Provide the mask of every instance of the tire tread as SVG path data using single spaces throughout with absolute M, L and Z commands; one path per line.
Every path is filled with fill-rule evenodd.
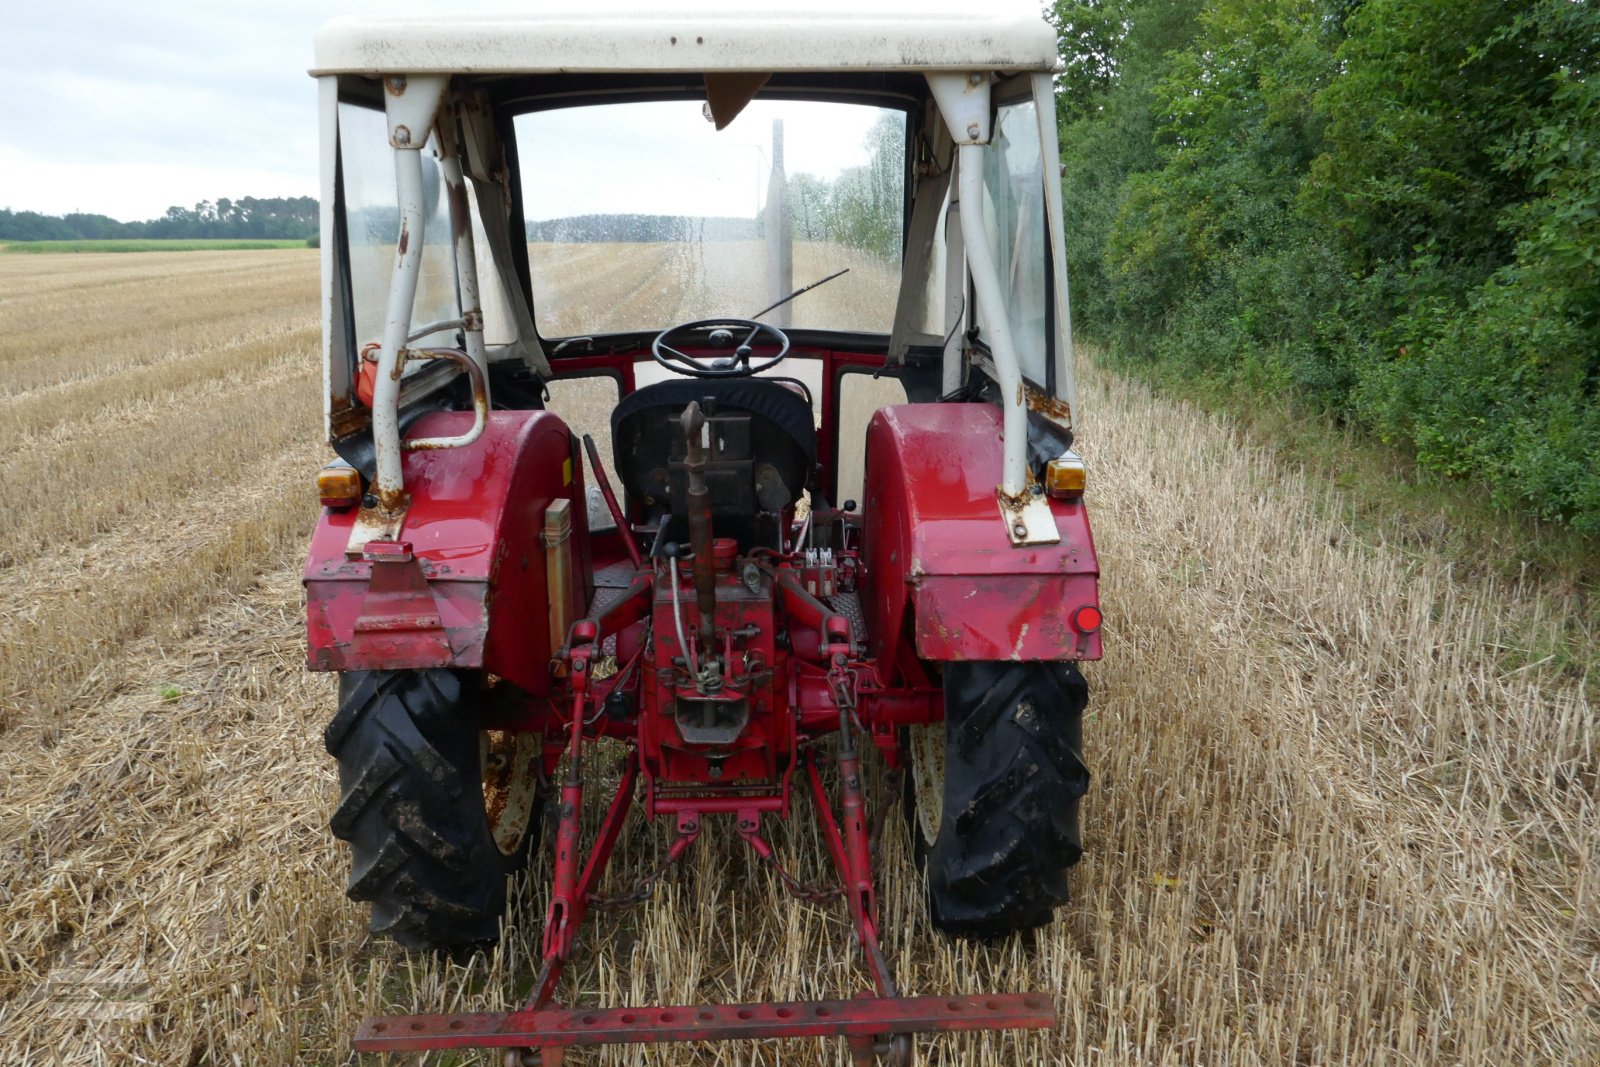
M 347 896 L 372 905 L 370 927 L 412 949 L 451 950 L 495 941 L 507 902 L 507 877 L 523 867 L 542 820 L 533 813 L 528 838 L 515 856 L 505 856 L 494 846 L 478 789 L 478 732 L 470 703 L 475 693 L 468 678 L 447 669 L 347 673 L 341 676 L 339 708 L 323 734 L 328 751 L 338 760 L 342 794 L 329 822 L 334 834 L 351 845 L 352 861 Z
M 931 845 L 922 841 L 915 821 L 912 828 L 928 878 L 930 916 L 936 928 L 956 936 L 987 939 L 1046 924 L 1067 897 L 1067 870 L 1082 856 L 1077 807 L 1090 778 L 1081 753 L 1081 716 L 1087 701 L 1087 687 L 1074 664 L 955 662 L 944 666 L 946 721 L 944 808 L 938 838 Z

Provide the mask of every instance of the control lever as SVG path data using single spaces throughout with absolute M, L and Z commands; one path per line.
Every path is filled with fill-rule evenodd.
M 710 497 L 706 476 L 708 462 L 707 451 L 701 436 L 706 432 L 706 422 L 699 402 L 689 402 L 680 421 L 687 441 L 684 468 L 687 479 L 686 501 L 688 525 L 693 556 L 693 574 L 699 613 L 698 633 L 702 648 L 708 661 L 715 653 L 715 581 L 712 545 L 712 523 Z

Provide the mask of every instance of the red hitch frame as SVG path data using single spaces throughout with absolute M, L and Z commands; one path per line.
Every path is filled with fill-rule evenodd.
M 567 1048 L 612 1044 L 835 1036 L 845 1038 L 857 1065 L 911 1063 L 911 1033 L 1054 1027 L 1058 1019 L 1051 998 L 1040 993 L 973 996 L 900 996 L 879 941 L 867 814 L 852 716 L 856 698 L 847 644 L 832 650 L 828 686 L 839 711 L 840 745 L 837 761 L 842 819 L 836 819 L 814 746 L 800 753 L 815 811 L 841 886 L 823 889 L 805 887 L 780 865 L 771 845 L 760 834 L 760 808 L 751 801 L 731 808 L 714 797 L 697 798 L 716 813 L 734 814 L 739 835 L 797 896 L 815 901 L 843 895 L 876 993 L 845 1000 L 599 1009 L 561 1006 L 553 1000 L 562 972 L 575 951 L 577 932 L 591 904 L 631 904 L 648 898 L 657 880 L 699 839 L 704 815 L 687 796 L 676 812 L 678 833 L 661 865 L 629 895 L 602 901 L 596 892 L 631 807 L 641 771 L 637 748 L 628 754 L 619 783 L 586 860 L 580 861 L 583 745 L 593 666 L 607 624 L 590 618 L 574 625 L 567 656 L 572 702 L 568 724 L 567 773 L 561 786 L 554 866 L 554 888 L 545 923 L 542 967 L 525 1004 L 518 1011 L 381 1017 L 364 1020 L 353 1043 L 357 1052 L 394 1052 L 473 1047 L 505 1048 L 507 1065 L 560 1065 Z

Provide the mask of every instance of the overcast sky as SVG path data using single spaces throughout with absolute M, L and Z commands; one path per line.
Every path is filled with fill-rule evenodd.
M 159 216 L 168 206 L 224 196 L 316 195 L 315 83 L 307 76 L 315 31 L 328 14 L 327 6 L 301 2 L 212 5 L 94 0 L 5 0 L 6 58 L 0 65 L 0 97 L 9 103 L 0 125 L 0 206 L 58 214 L 81 209 L 131 221 Z
M 317 195 L 315 84 L 308 76 L 316 29 L 334 15 L 515 10 L 551 6 L 592 10 L 608 0 L 569 0 L 564 4 L 525 0 L 340 0 L 321 4 L 298 0 L 244 0 L 230 4 L 189 4 L 165 0 L 3 0 L 4 61 L 0 63 L 0 98 L 8 103 L 0 124 L 0 207 L 57 214 L 83 210 L 129 221 L 158 217 L 169 207 L 224 197 Z M 926 12 L 930 0 L 872 0 L 872 6 Z M 696 7 L 740 6 L 733 0 L 696 0 Z M 824 0 L 827 5 L 860 11 L 861 2 Z M 1031 0 L 1000 0 L 1036 9 Z

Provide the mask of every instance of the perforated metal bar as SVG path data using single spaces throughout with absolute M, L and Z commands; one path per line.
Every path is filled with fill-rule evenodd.
M 527 1012 L 402 1016 L 369 1019 L 362 1024 L 353 1045 L 360 1052 L 395 1052 L 468 1047 L 565 1047 L 625 1043 L 646 1044 L 667 1042 L 782 1037 L 871 1036 L 897 1033 L 1054 1027 L 1058 1019 L 1050 997 L 1038 993 L 977 996 L 878 998 L 800 1002 L 638 1008 L 576 1009 L 553 1007 Z

